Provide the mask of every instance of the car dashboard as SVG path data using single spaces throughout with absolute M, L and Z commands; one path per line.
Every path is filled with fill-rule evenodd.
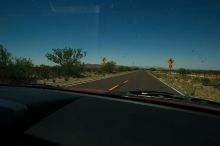
M 81 146 L 110 146 L 114 145 L 139 146 L 144 146 L 148 145 L 159 146 L 163 145 L 172 146 L 198 145 L 203 146 L 211 145 L 214 146 L 220 145 L 220 116 L 217 114 L 208 113 L 185 109 L 171 106 L 145 102 L 133 101 L 126 99 L 118 99 L 104 96 L 59 90 L 29 87 L 7 86 L 0 86 L 0 132 L 1 140 L 0 145 L 50 145 Z

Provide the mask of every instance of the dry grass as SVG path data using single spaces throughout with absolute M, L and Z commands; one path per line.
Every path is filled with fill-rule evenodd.
M 159 78 L 167 83 L 171 86 L 175 88 L 184 94 L 188 96 L 193 96 L 199 98 L 205 99 L 213 101 L 220 102 L 220 78 L 219 76 L 211 75 L 206 75 L 204 78 L 204 76 L 193 74 L 195 75 L 189 75 L 171 74 L 163 72 L 155 71 L 152 73 L 157 76 Z
M 50 85 L 55 86 L 64 87 L 66 85 L 74 83 L 82 82 L 87 81 L 92 79 L 96 79 L 104 77 L 106 75 L 101 74 L 97 74 L 91 73 L 92 74 L 88 74 L 83 77 L 79 78 L 75 77 L 62 77 L 58 78 L 42 79 L 37 81 L 37 83 L 42 84 Z
M 111 77 L 118 76 L 125 74 L 127 74 L 135 71 L 125 71 L 127 72 L 122 72 L 106 74 L 99 73 L 93 72 L 85 73 L 84 72 L 83 77 L 68 77 L 70 78 L 65 77 L 55 78 L 45 79 L 37 80 L 37 83 L 42 84 L 54 86 L 61 87 L 73 86 L 78 84 L 88 82 L 90 81 L 102 79 Z

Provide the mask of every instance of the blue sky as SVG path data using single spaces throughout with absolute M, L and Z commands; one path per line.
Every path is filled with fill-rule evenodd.
M 177 1 L 173 0 L 156 0 L 152 1 L 138 0 L 89 0 L 85 1 L 55 0 L 13 0 L 15 1 L 7 0 L 4 1 L 0 0 L 0 41 L 15 57 L 30 57 L 35 64 L 52 64 L 45 57 L 46 53 L 51 51 L 52 48 L 61 48 L 65 47 L 84 48 L 87 52 L 87 56 L 82 60 L 86 63 L 100 63 L 103 56 L 110 60 L 116 61 L 117 64 L 133 66 L 134 65 L 148 67 L 154 66 L 161 67 L 167 67 L 167 59 L 172 56 L 175 61 L 174 68 L 206 69 L 215 69 L 220 70 L 220 1 L 216 0 L 181 0 Z

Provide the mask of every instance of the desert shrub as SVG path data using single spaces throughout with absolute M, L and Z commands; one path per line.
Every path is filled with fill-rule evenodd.
M 202 80 L 201 78 L 201 82 L 204 86 L 208 86 L 212 85 L 212 84 L 210 80 L 211 79 L 206 78 L 203 78 Z
M 109 61 L 111 62 L 107 62 L 103 67 L 103 71 L 107 73 L 113 73 L 114 70 L 115 72 L 116 67 L 116 63 L 113 61 Z

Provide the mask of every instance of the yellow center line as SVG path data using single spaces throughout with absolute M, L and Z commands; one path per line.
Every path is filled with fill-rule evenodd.
M 125 84 L 129 81 L 127 80 L 122 83 Z
M 118 87 L 120 85 L 116 85 L 111 88 L 107 90 L 111 91 Z
M 120 85 L 118 84 L 109 89 L 107 90 L 111 91 L 118 87 Z M 129 81 L 127 80 L 126 80 L 122 83 L 124 84 L 119 84 L 121 85 L 125 84 Z

